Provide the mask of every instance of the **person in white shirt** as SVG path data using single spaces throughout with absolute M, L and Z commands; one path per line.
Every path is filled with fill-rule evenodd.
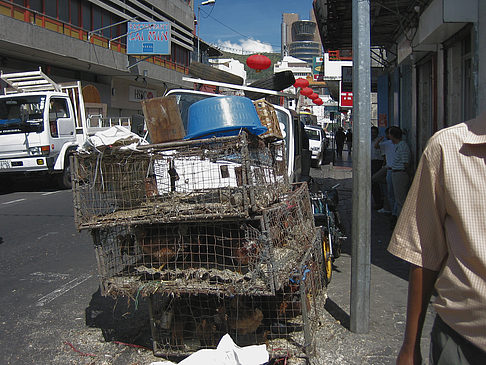
M 375 126 L 371 126 L 371 139 L 372 137 L 371 146 L 371 176 L 378 172 L 383 166 L 383 157 L 379 148 L 375 148 L 375 144 L 379 141 L 379 129 Z M 383 208 L 383 196 L 381 190 L 380 183 L 372 180 L 371 190 L 374 203 L 374 209 L 379 210 Z
M 396 216 L 399 216 L 407 195 L 410 182 L 411 152 L 409 147 L 406 142 L 402 140 L 402 130 L 398 127 L 394 126 L 390 128 L 389 133 L 391 140 L 396 147 L 393 161 L 391 165 L 392 171 L 392 182 L 394 191 L 394 195 L 396 203 Z
M 386 139 L 382 137 L 381 138 L 375 147 L 380 149 L 382 156 L 384 156 L 384 164 L 380 173 L 376 178 L 385 180 L 386 190 L 386 196 L 388 201 L 389 211 L 383 208 L 377 212 L 382 213 L 390 213 L 391 215 L 396 217 L 396 204 L 394 196 L 391 165 L 394 159 L 395 151 L 396 147 L 391 140 L 389 134 L 390 126 L 385 131 Z M 392 218 L 392 220 L 397 220 Z

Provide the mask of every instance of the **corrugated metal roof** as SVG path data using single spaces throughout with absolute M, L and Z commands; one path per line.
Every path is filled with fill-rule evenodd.
M 370 24 L 371 32 L 371 47 L 383 47 L 389 50 L 396 42 L 397 38 L 413 25 L 418 19 L 419 15 L 432 0 L 370 0 L 370 8 L 371 20 Z M 314 10 L 323 46 L 326 50 L 348 49 L 352 48 L 352 0 L 314 0 Z

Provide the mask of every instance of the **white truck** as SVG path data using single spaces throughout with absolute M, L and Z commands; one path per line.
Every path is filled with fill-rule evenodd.
M 307 181 L 309 175 L 310 163 L 310 153 L 308 150 L 308 139 L 304 129 L 304 125 L 300 123 L 298 115 L 295 111 L 289 109 L 278 105 L 273 105 L 283 134 L 286 147 L 287 156 L 286 157 L 289 180 L 292 182 L 301 181 Z M 271 95 L 286 98 L 296 98 L 296 95 L 279 92 L 272 90 L 258 88 L 225 83 L 221 82 L 184 77 L 183 80 L 198 85 L 211 85 L 220 88 L 220 94 L 211 93 L 200 91 L 185 89 L 172 89 L 167 92 L 166 96 L 172 95 L 176 97 L 176 100 L 180 110 L 184 128 L 187 129 L 188 110 L 191 105 L 196 102 L 211 97 L 216 97 L 221 96 L 225 93 L 233 94 L 247 91 L 263 95 Z
M 92 115 L 86 116 L 85 106 L 80 81 L 59 84 L 54 82 L 39 69 L 38 71 L 5 74 L 1 72 L 1 79 L 10 86 L 4 90 L 4 95 L 0 95 L 0 180 L 4 183 L 14 176 L 30 174 L 44 174 L 54 177 L 60 186 L 66 188 L 71 188 L 70 156 L 79 145 L 83 144 L 87 137 L 100 130 L 108 128 L 113 125 L 123 125 L 130 129 L 130 118 L 105 118 L 101 115 Z

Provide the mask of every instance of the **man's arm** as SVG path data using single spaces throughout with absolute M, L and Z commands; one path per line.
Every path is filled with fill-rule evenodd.
M 410 268 L 409 279 L 406 326 L 404 340 L 397 359 L 397 365 L 420 365 L 422 360 L 420 348 L 420 343 L 422 330 L 427 309 L 436 279 L 439 272 L 423 268 L 412 264 Z

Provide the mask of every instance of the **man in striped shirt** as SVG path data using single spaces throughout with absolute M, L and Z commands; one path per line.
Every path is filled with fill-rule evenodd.
M 409 147 L 406 142 L 402 140 L 402 130 L 398 127 L 392 126 L 389 131 L 390 139 L 396 147 L 395 150 L 394 160 L 391 164 L 392 174 L 392 178 L 396 208 L 396 216 L 399 216 L 407 195 L 410 181 L 410 172 L 411 152 Z

